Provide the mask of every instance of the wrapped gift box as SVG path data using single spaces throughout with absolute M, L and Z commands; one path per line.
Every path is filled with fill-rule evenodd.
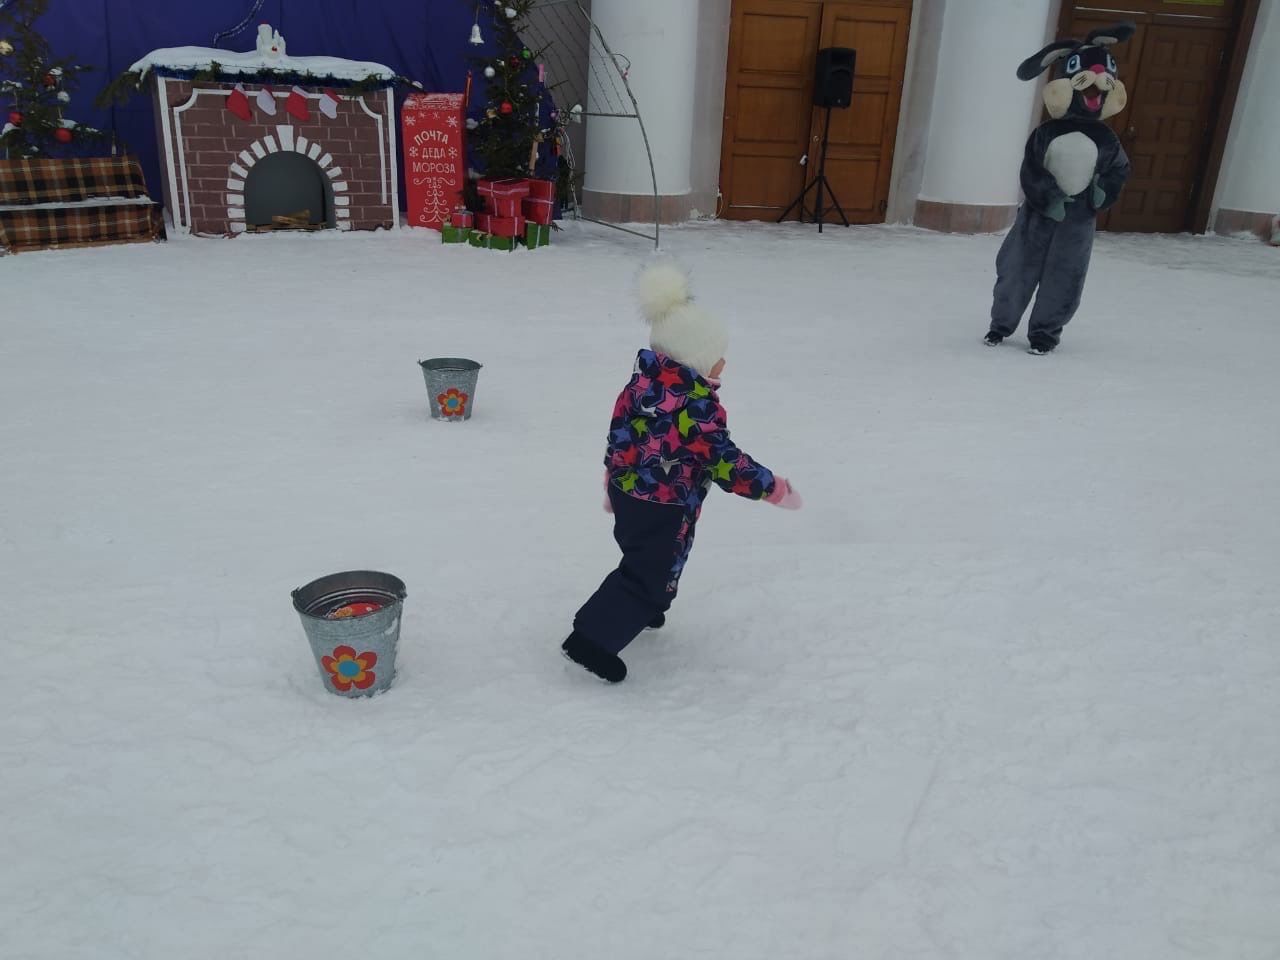
M 498 217 L 517 217 L 522 216 L 522 204 L 526 201 L 522 198 L 516 197 L 489 197 L 486 201 L 489 212 Z
M 525 229 L 525 220 L 522 216 L 505 217 L 491 216 L 489 220 L 489 227 L 488 232 L 497 237 L 512 238 L 523 236 Z
M 509 251 L 515 250 L 516 238 L 495 236 L 477 231 L 472 231 L 469 240 L 470 244 L 476 247 Z
M 533 199 L 550 201 L 554 201 L 556 190 L 556 184 L 554 180 L 532 179 L 528 181 L 529 187 L 529 191 L 528 196 Z
M 477 182 L 477 191 L 487 202 L 491 199 L 521 199 L 530 195 L 530 180 L 521 178 L 510 178 L 506 179 L 482 179 Z
M 529 249 L 536 249 L 550 244 L 551 226 L 531 222 L 526 225 L 525 244 Z
M 522 200 L 522 213 L 526 220 L 539 225 L 550 225 L 553 218 L 554 201 L 530 197 Z

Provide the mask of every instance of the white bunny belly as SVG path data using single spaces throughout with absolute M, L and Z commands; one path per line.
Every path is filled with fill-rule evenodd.
M 1083 133 L 1075 131 L 1054 138 L 1046 148 L 1044 166 L 1057 182 L 1060 189 L 1068 196 L 1077 195 L 1088 187 L 1095 173 L 1098 160 L 1098 147 L 1090 137 Z

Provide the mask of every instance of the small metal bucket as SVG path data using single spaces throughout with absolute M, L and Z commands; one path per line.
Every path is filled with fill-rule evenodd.
M 325 688 L 336 695 L 350 698 L 370 696 L 388 689 L 393 682 L 405 588 L 401 580 L 389 574 L 371 571 L 350 571 L 322 577 L 292 592 L 293 605 L 299 614 Z
M 471 360 L 458 358 L 438 358 L 419 361 L 424 377 L 434 419 L 446 421 L 465 421 L 471 418 L 479 372 L 483 365 Z

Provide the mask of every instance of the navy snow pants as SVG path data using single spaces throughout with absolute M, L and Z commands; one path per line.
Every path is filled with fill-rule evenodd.
M 574 630 L 601 649 L 618 654 L 659 615 L 667 611 L 675 597 L 678 580 L 692 542 L 697 517 L 681 505 L 662 504 L 638 499 L 610 485 L 608 493 L 614 513 L 614 535 L 623 554 L 621 562 L 577 613 Z

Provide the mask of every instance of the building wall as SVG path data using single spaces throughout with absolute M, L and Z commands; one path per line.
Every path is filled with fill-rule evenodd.
M 1247 231 L 1268 235 L 1270 219 L 1280 212 L 1280 0 L 1262 0 L 1241 83 L 1238 100 L 1220 174 L 1211 223 L 1219 233 L 1232 233 Z
M 1018 176 L 1025 140 L 1042 114 L 1040 96 L 1044 81 L 1019 82 L 1014 75 L 1017 64 L 1055 37 L 1060 0 L 915 0 L 887 220 L 958 232 L 999 231 L 1011 223 L 1020 199 Z M 650 133 L 664 223 L 717 212 L 725 85 L 732 0 L 595 0 L 593 13 L 611 46 L 634 63 L 630 79 Z M 1222 232 L 1261 230 L 1280 209 L 1280 3 L 1280 1 L 1262 0 L 1215 199 L 1213 224 Z M 642 219 L 654 215 L 647 162 L 635 121 L 589 118 L 586 158 L 588 210 L 611 220 Z

